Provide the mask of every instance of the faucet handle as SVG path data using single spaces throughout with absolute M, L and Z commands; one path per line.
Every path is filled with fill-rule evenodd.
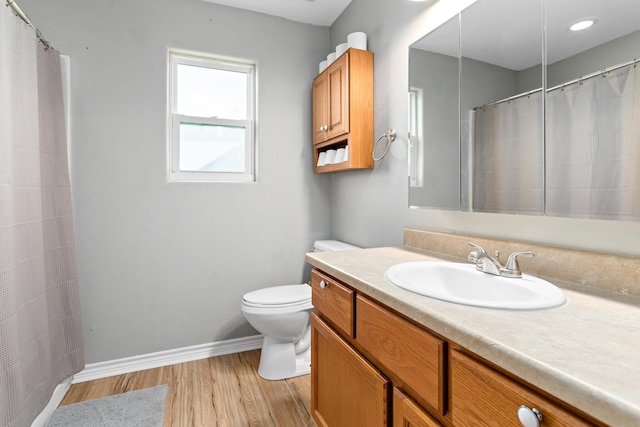
M 531 251 L 526 251 L 522 252 L 514 252 L 509 256 L 505 267 L 501 269 L 500 275 L 504 277 L 518 278 L 522 277 L 522 273 L 519 267 L 517 259 L 518 256 L 534 257 L 536 255 Z
M 479 260 L 481 254 L 486 254 L 486 252 L 481 246 L 476 244 L 472 242 L 468 242 L 468 245 L 477 249 L 477 250 L 473 251 L 468 254 L 468 260 L 472 262 L 477 263 Z
M 486 251 L 479 245 L 472 242 L 468 242 L 468 245 L 477 249 L 481 253 L 486 253 Z

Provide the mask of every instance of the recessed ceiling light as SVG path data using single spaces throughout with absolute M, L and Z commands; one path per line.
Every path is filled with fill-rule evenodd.
M 595 18 L 587 18 L 581 20 L 570 26 L 570 30 L 573 31 L 580 31 L 591 27 L 597 23 L 599 21 Z

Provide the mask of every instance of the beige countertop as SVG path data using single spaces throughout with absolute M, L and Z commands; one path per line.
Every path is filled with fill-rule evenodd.
M 452 341 L 607 424 L 618 427 L 640 425 L 640 298 L 622 296 L 557 280 L 549 280 L 563 289 L 568 302 L 560 307 L 542 310 L 520 311 L 489 309 L 454 304 L 411 293 L 389 283 L 384 278 L 384 271 L 394 264 L 411 261 L 461 260 L 408 247 L 387 247 L 351 251 L 310 253 L 306 255 L 307 262 Z

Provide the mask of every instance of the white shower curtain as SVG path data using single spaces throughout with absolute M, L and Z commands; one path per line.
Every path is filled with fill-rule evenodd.
M 59 53 L 52 49 L 46 50 L 40 45 L 33 30 L 11 12 L 8 7 L 0 8 L 0 426 L 21 427 L 30 425 L 48 403 L 56 386 L 84 367 L 84 355 L 79 303 L 74 234 L 71 212 L 71 198 L 67 158 Z
M 640 64 L 626 66 L 552 91 L 547 94 L 547 214 L 559 216 L 640 221 L 640 127 Z
M 473 192 L 472 205 L 473 211 L 486 212 L 530 214 L 544 214 L 544 155 L 542 113 L 542 91 L 507 102 L 503 102 L 483 108 L 477 108 L 475 112 L 473 150 Z
M 542 214 L 557 216 L 635 221 L 640 220 L 640 103 L 640 64 L 632 64 L 546 92 L 546 135 L 542 136 L 541 93 L 488 107 L 476 109 L 475 118 L 473 177 L 473 211 Z

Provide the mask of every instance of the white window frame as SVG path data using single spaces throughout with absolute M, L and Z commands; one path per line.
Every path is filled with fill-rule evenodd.
M 409 179 L 410 187 L 423 187 L 424 162 L 423 117 L 423 92 L 421 88 L 415 88 L 411 87 L 409 91 L 408 106 L 408 115 L 409 121 L 408 125 L 409 131 Z
M 256 172 L 256 144 L 255 140 L 256 102 L 256 63 L 237 59 L 224 58 L 206 54 L 170 49 L 168 53 L 169 64 L 168 77 L 169 86 L 168 90 L 167 145 L 168 173 L 167 178 L 169 182 L 253 182 L 257 181 Z M 247 119 L 241 120 L 191 116 L 177 113 L 177 65 L 189 65 L 229 71 L 247 73 Z M 205 171 L 183 171 L 179 170 L 180 140 L 180 123 L 189 123 L 209 125 L 240 127 L 245 129 L 245 173 Z

